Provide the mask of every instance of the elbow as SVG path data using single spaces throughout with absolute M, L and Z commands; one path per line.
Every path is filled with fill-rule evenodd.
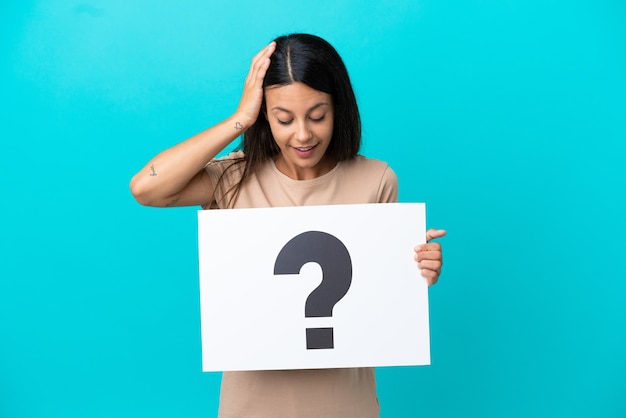
M 151 200 L 149 191 L 146 187 L 144 183 L 135 176 L 131 180 L 129 185 L 131 193 L 135 199 L 138 203 L 144 206 L 154 206 L 154 202 Z

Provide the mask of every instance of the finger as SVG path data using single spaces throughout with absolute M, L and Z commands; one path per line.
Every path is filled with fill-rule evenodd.
M 265 47 L 254 56 L 252 60 L 250 70 L 248 75 L 250 81 L 256 81 L 259 77 L 259 72 L 263 70 L 263 74 L 260 78 L 262 79 L 265 71 L 269 65 L 269 59 L 276 47 L 276 43 L 272 42 Z
M 442 252 L 438 251 L 434 251 L 432 252 L 416 252 L 414 257 L 415 261 L 419 262 L 423 260 L 431 260 L 436 261 L 443 262 Z
M 254 60 L 258 60 L 265 57 L 269 57 L 274 51 L 276 46 L 276 42 L 272 41 L 258 52 L 253 59 L 254 62 Z
M 438 281 L 439 275 L 439 273 L 435 271 L 425 269 L 421 271 L 421 275 L 426 279 L 428 286 L 430 286 L 434 284 Z
M 433 239 L 442 237 L 446 235 L 446 230 L 439 230 L 432 228 L 426 232 L 426 241 L 428 242 Z
M 417 245 L 414 249 L 416 253 L 427 252 L 441 252 L 441 244 L 437 242 L 431 242 L 433 243 L 423 244 Z
M 265 60 L 267 58 L 272 54 L 275 48 L 276 44 L 275 42 L 271 42 L 271 43 L 267 45 L 263 48 L 252 58 L 251 63 L 251 68 L 252 68 L 258 63 Z
M 418 267 L 423 270 L 429 270 L 434 271 L 438 273 L 440 273 L 442 265 L 441 261 L 437 260 L 423 260 L 419 262 L 418 263 Z
M 421 244 L 417 245 L 415 249 L 417 250 L 415 251 L 441 251 L 442 245 L 438 242 L 429 242 L 431 243 Z
M 270 57 L 276 49 L 276 43 L 272 42 L 257 53 L 253 59 L 248 73 L 246 77 L 242 94 L 238 108 L 238 112 L 241 112 L 243 117 L 243 127 L 246 129 L 257 120 L 262 104 L 263 98 L 263 82 L 266 74 L 271 62 Z

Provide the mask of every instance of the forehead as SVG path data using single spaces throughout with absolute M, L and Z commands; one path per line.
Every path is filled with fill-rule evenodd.
M 294 82 L 292 84 L 266 88 L 265 93 L 266 104 L 268 110 L 286 110 L 292 111 L 307 110 L 313 107 L 323 104 L 332 105 L 332 99 L 331 95 L 314 89 L 300 82 Z

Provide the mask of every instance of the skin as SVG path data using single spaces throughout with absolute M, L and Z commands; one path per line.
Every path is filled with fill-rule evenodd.
M 336 165 L 336 161 L 330 161 L 325 154 L 333 135 L 334 110 L 332 98 L 329 94 L 317 91 L 300 82 L 288 85 L 266 89 L 267 116 L 274 139 L 280 149 L 280 153 L 275 158 L 276 167 L 282 172 L 293 179 L 302 180 L 314 179 L 328 172 Z
M 435 284 L 439 278 L 443 264 L 441 244 L 437 242 L 432 242 L 432 240 L 446 235 L 446 231 L 432 228 L 426 232 L 427 243 L 419 245 L 414 248 L 415 254 L 414 258 L 418 264 L 422 275 L 426 280 L 429 286 Z
M 204 168 L 206 164 L 256 121 L 259 116 L 264 96 L 267 106 L 267 116 L 274 138 L 281 151 L 275 158 L 276 167 L 287 176 L 299 180 L 316 178 L 330 171 L 336 163 L 326 157 L 325 152 L 332 136 L 334 109 L 331 96 L 315 90 L 301 83 L 263 89 L 263 81 L 276 45 L 272 42 L 257 53 L 252 60 L 238 107 L 232 115 L 214 126 L 158 154 L 143 167 L 130 181 L 131 193 L 141 205 L 161 207 L 186 206 L 201 206 L 206 208 L 213 199 L 214 187 Z M 427 243 L 415 247 L 415 260 L 429 286 L 437 282 L 443 262 L 440 244 L 431 240 L 445 236 L 446 231 L 431 229 L 426 232 Z

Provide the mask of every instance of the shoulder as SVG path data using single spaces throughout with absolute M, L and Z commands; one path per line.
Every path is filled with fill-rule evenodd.
M 205 169 L 211 178 L 212 177 L 217 176 L 217 177 L 221 176 L 224 172 L 230 168 L 235 168 L 240 167 L 238 171 L 243 170 L 245 159 L 245 154 L 241 151 L 234 151 L 225 156 L 218 158 L 213 159 L 206 164 Z
M 396 174 L 386 162 L 359 155 L 351 159 L 342 162 L 343 171 L 343 175 L 347 181 L 353 186 L 371 189 L 376 193 L 376 202 L 383 202 L 396 201 L 398 193 L 398 180 Z
M 228 165 L 231 163 L 245 160 L 245 155 L 243 151 L 237 150 L 239 151 L 234 151 L 224 156 L 217 158 L 212 159 L 205 167 L 206 168 L 223 165 Z
M 236 151 L 219 158 L 214 158 L 205 165 L 204 169 L 208 176 L 214 191 L 214 200 L 209 207 L 213 208 L 219 206 L 216 202 L 227 202 L 230 195 L 234 190 L 235 186 L 241 181 L 245 168 L 245 154 L 241 151 Z
M 341 162 L 347 172 L 365 175 L 368 177 L 375 176 L 373 177 L 391 176 L 395 177 L 395 174 L 387 162 L 367 157 L 360 155 L 355 156 L 357 157 Z

